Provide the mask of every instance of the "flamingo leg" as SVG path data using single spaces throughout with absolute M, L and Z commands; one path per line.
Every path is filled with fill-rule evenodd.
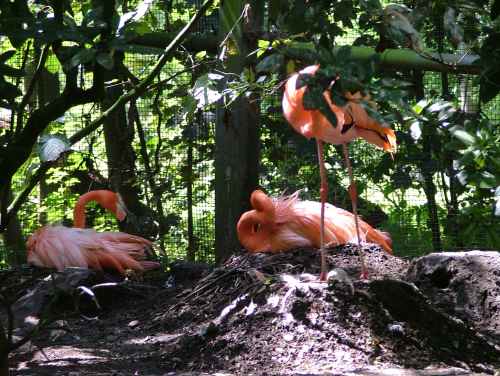
M 348 146 L 345 142 L 342 144 L 346 167 L 347 167 L 350 182 L 349 189 L 349 193 L 351 200 L 354 217 L 358 247 L 359 254 L 361 265 L 361 279 L 368 279 L 368 273 L 365 261 L 364 252 L 361 246 L 361 242 L 357 209 L 357 190 L 355 181 L 353 175 L 352 167 L 350 162 Z
M 320 281 L 326 281 L 327 277 L 327 269 L 326 250 L 324 246 L 324 228 L 325 206 L 326 201 L 328 194 L 328 184 L 325 165 L 324 160 L 324 146 L 322 141 L 316 138 L 317 146 L 317 150 L 320 173 L 321 184 L 320 189 L 321 210 L 320 225 L 320 255 L 321 259 L 320 263 L 321 267 L 320 272 Z

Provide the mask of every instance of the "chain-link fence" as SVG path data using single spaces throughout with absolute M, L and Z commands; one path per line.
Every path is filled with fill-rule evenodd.
M 160 237 L 163 250 L 170 259 L 183 258 L 190 254 L 200 261 L 214 261 L 215 223 L 214 181 L 215 115 L 210 110 L 192 119 L 182 116 L 182 99 L 196 78 L 185 62 L 173 61 L 163 71 L 157 82 L 162 88 L 136 102 L 143 133 L 143 140 L 135 128 L 133 145 L 136 161 L 135 166 L 141 199 L 145 204 L 154 208 L 153 189 L 148 182 L 141 142 L 145 142 L 154 175 L 154 184 L 163 204 L 164 214 L 170 218 L 169 230 Z M 430 217 L 426 196 L 423 189 L 412 188 L 385 194 L 382 183 L 373 181 L 366 172 L 377 165 L 384 156 L 382 152 L 358 140 L 350 148 L 356 178 L 361 186 L 361 197 L 372 210 L 380 212 L 376 225 L 392 234 L 395 253 L 403 255 L 419 254 L 432 250 L 432 221 L 438 221 L 443 249 L 462 247 L 494 247 L 492 240 L 478 228 L 471 232 L 469 237 L 457 242 L 446 229 L 451 215 L 460 216 L 447 210 L 448 199 L 442 187 L 447 184 L 439 174 L 435 174 L 437 218 Z M 25 237 L 34 231 L 40 224 L 61 222 L 70 224 L 72 209 L 79 192 L 106 186 L 108 165 L 103 130 L 99 129 L 74 146 L 65 164 L 53 170 L 32 193 L 18 215 L 21 230 Z M 262 121 L 262 164 L 261 185 L 273 193 L 302 189 L 306 198 L 318 198 L 319 176 L 316 163 L 315 144 L 293 134 L 281 115 L 280 98 L 263 98 L 261 103 Z M 341 155 L 331 146 L 327 153 L 330 184 L 332 188 L 331 202 L 351 209 L 346 195 L 347 179 Z M 71 110 L 60 121 L 51 125 L 49 132 L 70 136 L 99 115 L 103 109 L 94 103 Z M 448 75 L 448 85 L 463 106 L 464 111 L 476 111 L 478 102 L 478 87 L 471 76 L 459 75 Z M 127 55 L 127 65 L 133 73 L 143 77 L 157 59 L 156 55 Z M 89 212 L 91 223 L 97 229 L 116 229 L 116 222 L 111 216 L 93 207 Z M 425 95 L 442 94 L 441 74 L 427 72 L 424 77 Z M 38 159 L 34 156 L 14 179 L 13 192 L 19 193 L 26 179 L 36 167 Z M 217 16 L 212 16 L 198 25 L 197 32 L 217 32 Z M 482 110 L 494 121 L 498 121 L 500 101 L 498 97 Z M 0 251 L 0 265 L 5 264 L 6 255 Z M 465 225 L 468 218 L 462 215 L 458 225 Z M 400 132 L 408 132 L 408 128 L 401 128 Z M 83 70 L 80 79 L 86 79 Z

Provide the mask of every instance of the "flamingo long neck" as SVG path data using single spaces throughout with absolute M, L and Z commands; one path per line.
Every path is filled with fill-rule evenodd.
M 114 192 L 103 190 L 94 190 L 96 191 L 91 191 L 81 196 L 78 200 L 75 206 L 73 215 L 74 223 L 74 228 L 85 228 L 86 224 L 86 218 L 85 211 L 87 203 L 91 201 L 96 201 L 102 206 L 110 210 L 105 203 L 106 201 L 110 201 L 108 195 Z

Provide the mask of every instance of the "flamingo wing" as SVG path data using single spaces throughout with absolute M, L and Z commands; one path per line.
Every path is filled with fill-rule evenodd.
M 141 263 L 145 256 L 144 248 L 151 245 L 150 241 L 140 237 L 120 232 L 109 232 L 99 233 L 92 229 L 69 228 L 62 226 L 45 226 L 35 232 L 28 240 L 28 262 L 37 266 L 55 268 L 61 272 L 65 267 L 78 267 L 91 268 L 100 270 L 106 268 L 114 269 L 123 274 L 126 269 L 141 270 L 145 269 Z M 156 263 L 148 262 L 147 269 L 160 266 Z
M 313 201 L 301 201 L 298 197 L 298 191 L 290 196 L 272 199 L 275 211 L 272 221 L 266 221 L 261 218 L 266 214 L 256 209 L 243 214 L 237 226 L 238 235 L 243 246 L 252 252 L 279 252 L 301 247 L 320 247 L 320 227 L 321 203 Z M 325 243 L 332 245 L 340 245 L 356 241 L 356 233 L 354 215 L 347 211 L 327 203 L 325 209 Z M 362 241 L 372 242 L 380 245 L 387 253 L 392 253 L 390 236 L 374 228 L 364 221 L 359 219 Z

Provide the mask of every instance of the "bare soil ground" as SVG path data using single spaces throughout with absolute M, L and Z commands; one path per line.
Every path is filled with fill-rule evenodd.
M 487 333 L 480 333 L 469 323 L 437 308 L 412 285 L 405 282 L 409 261 L 388 255 L 375 246 L 364 247 L 370 274 L 370 281 L 359 280 L 359 258 L 355 247 L 350 245 L 329 250 L 329 263 L 333 273 L 328 283 L 318 282 L 319 258 L 317 251 L 305 249 L 274 255 L 235 255 L 223 266 L 213 270 L 176 265 L 171 273 L 154 272 L 141 276 L 131 276 L 126 283 L 94 290 L 101 309 L 85 295 L 77 299 L 67 299 L 58 304 L 58 319 L 11 356 L 12 375 L 90 375 L 141 375 L 148 376 L 171 375 L 328 375 L 445 375 L 494 374 L 500 367 L 500 352 L 495 352 L 498 341 Z M 13 296 L 34 285 L 41 274 L 31 268 L 0 274 L 2 286 L 10 285 Z M 116 277 L 105 275 L 100 278 L 116 281 Z M 439 329 L 433 329 L 426 319 L 438 325 Z

